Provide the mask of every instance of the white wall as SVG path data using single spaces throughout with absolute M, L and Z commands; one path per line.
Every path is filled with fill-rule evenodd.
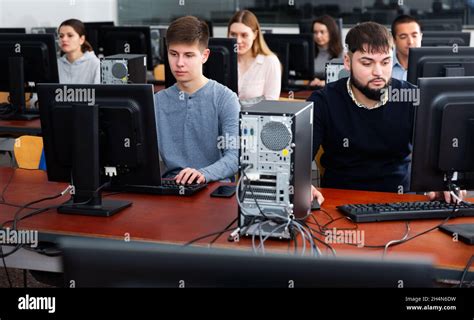
M 85 22 L 100 21 L 113 21 L 117 24 L 117 0 L 0 0 L 0 27 L 26 27 L 28 32 L 31 27 L 57 27 L 63 21 L 70 18 L 75 18 Z

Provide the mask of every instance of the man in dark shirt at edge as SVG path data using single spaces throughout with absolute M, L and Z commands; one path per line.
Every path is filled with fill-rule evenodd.
M 322 187 L 331 188 L 406 193 L 410 186 L 410 170 L 414 113 L 414 108 L 418 105 L 416 87 L 406 82 L 391 78 L 392 73 L 393 41 L 389 31 L 382 25 L 372 22 L 366 22 L 356 26 L 349 31 L 346 37 L 346 53 L 344 57 L 344 65 L 350 72 L 350 76 L 329 84 L 323 89 L 315 91 L 308 100 L 314 102 L 313 141 L 313 157 L 321 145 L 324 150 L 320 164 L 326 169 L 320 183 Z M 320 203 L 324 201 L 322 194 L 314 186 L 311 193 Z M 431 200 L 443 197 L 442 193 L 429 192 L 428 196 Z M 451 202 L 449 192 L 444 192 L 444 200 Z M 410 101 L 400 101 L 407 97 L 411 97 Z M 464 190 L 461 195 L 466 195 Z

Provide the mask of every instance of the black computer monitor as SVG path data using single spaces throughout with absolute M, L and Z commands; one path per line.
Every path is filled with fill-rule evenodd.
M 418 78 L 427 77 L 445 77 L 474 76 L 474 48 L 470 47 L 460 47 L 456 48 L 450 47 L 422 47 L 420 48 L 410 48 L 409 53 L 407 77 L 407 81 L 416 85 Z
M 101 50 L 100 43 L 100 29 L 104 26 L 114 26 L 114 22 L 112 21 L 108 21 L 104 22 L 84 22 L 84 24 L 86 32 L 86 38 L 93 48 L 96 55 L 102 54 Z
M 209 33 L 209 37 L 214 37 L 213 26 L 213 22 L 211 20 L 203 19 L 202 20 L 208 25 Z
M 278 57 L 283 66 L 282 81 L 282 90 L 292 90 L 290 82 L 294 80 L 312 80 L 314 77 L 314 68 L 315 46 L 312 33 L 310 34 L 264 34 L 264 38 L 269 47 Z
M 437 191 L 450 190 L 449 177 L 455 176 L 452 182 L 462 189 L 473 190 L 474 188 L 474 77 L 465 77 L 463 78 L 420 78 L 418 82 L 420 93 L 420 104 L 416 109 L 414 127 L 411 191 Z
M 470 32 L 452 31 L 423 31 L 422 46 L 426 47 L 443 46 L 452 46 L 455 44 L 458 46 L 463 46 L 470 47 L 470 39 L 471 35 Z
M 434 270 L 430 261 L 423 259 L 373 259 L 359 257 L 355 258 L 320 258 L 278 254 L 257 255 L 243 250 L 213 249 L 198 247 L 186 247 L 175 245 L 133 241 L 129 242 L 96 238 L 61 238 L 60 245 L 63 252 L 63 263 L 65 286 L 69 286 L 73 280 L 75 287 L 168 287 L 172 288 L 185 287 L 274 287 L 278 288 L 299 287 L 347 288 L 352 287 L 385 287 L 398 288 L 402 282 L 404 287 L 432 287 L 434 282 Z
M 164 60 L 165 48 L 164 39 L 166 35 L 167 27 L 165 26 L 150 26 L 151 37 L 152 51 L 153 61 L 154 65 L 163 64 L 164 64 Z
M 150 26 L 102 26 L 100 29 L 100 41 L 104 56 L 119 54 L 147 54 L 147 70 L 153 70 L 153 62 L 151 45 Z
M 421 27 L 423 31 L 461 31 L 462 29 L 462 19 L 420 19 L 419 22 Z
M 30 92 L 36 91 L 35 85 L 40 82 L 59 83 L 57 60 L 54 35 L 48 34 L 0 34 L 0 91 L 6 91 L 10 93 L 9 103 L 1 106 L 1 113 L 0 118 L 30 120 L 38 117 L 38 115 L 29 113 L 26 107 L 25 95 L 25 91 Z
M 233 91 L 238 94 L 238 73 L 236 45 L 236 40 L 229 38 L 210 38 L 208 47 L 210 50 L 209 58 L 203 67 L 203 73 L 207 78 L 212 79 L 226 86 Z M 164 55 L 165 65 L 165 87 L 169 87 L 175 84 L 176 80 L 172 74 L 168 59 L 167 53 Z M 165 47 L 165 52 L 167 52 L 167 46 Z
M 42 131 L 48 178 L 51 181 L 70 182 L 76 189 L 71 201 L 60 208 L 58 212 L 67 213 L 106 216 L 113 214 L 131 203 L 117 203 L 113 201 L 101 199 L 100 187 L 110 182 L 110 188 L 122 191 L 130 191 L 129 186 L 157 186 L 161 183 L 154 104 L 153 86 L 144 84 L 110 85 L 73 85 L 39 84 L 38 89 Z M 111 177 L 106 173 L 116 171 L 116 176 Z
M 0 33 L 18 33 L 25 34 L 26 32 L 26 28 L 0 28 Z

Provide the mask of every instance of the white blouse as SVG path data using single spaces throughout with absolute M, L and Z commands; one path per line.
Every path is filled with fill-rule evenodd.
M 281 65 L 276 55 L 269 55 L 267 56 L 259 54 L 246 72 L 242 74 L 239 66 L 238 75 L 238 81 L 239 99 L 243 100 L 247 99 L 251 99 L 264 96 L 266 100 L 278 100 L 280 96 L 281 86 L 281 75 L 282 77 Z

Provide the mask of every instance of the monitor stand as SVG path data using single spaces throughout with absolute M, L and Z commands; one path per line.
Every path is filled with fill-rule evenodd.
M 99 155 L 99 105 L 94 105 L 90 106 L 86 105 L 77 104 L 73 106 L 73 116 L 72 141 L 73 148 L 72 163 L 72 179 L 73 191 L 72 199 L 58 208 L 58 213 L 98 216 L 110 216 L 132 205 L 131 201 L 110 200 L 103 200 L 101 194 Z
M 8 114 L 4 114 L 0 115 L 0 118 L 4 120 L 24 120 L 28 121 L 33 120 L 39 118 L 39 114 L 31 114 L 27 113 L 26 103 L 25 99 L 24 76 L 24 66 L 23 57 L 9 57 L 9 76 L 10 86 L 9 90 L 10 100 L 10 104 L 4 104 L 1 108 L 7 108 L 9 107 L 12 111 Z

